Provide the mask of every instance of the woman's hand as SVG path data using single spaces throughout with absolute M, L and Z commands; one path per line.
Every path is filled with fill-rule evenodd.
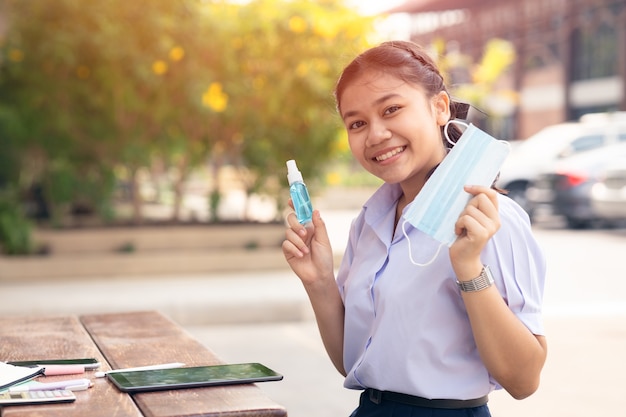
M 312 220 L 312 222 L 304 226 L 298 222 L 295 213 L 290 213 L 287 217 L 287 221 L 288 227 L 285 234 L 286 238 L 282 245 L 283 252 L 286 259 L 292 269 L 300 278 L 305 285 L 315 283 L 321 279 L 331 277 L 334 281 L 333 254 L 325 224 L 321 218 L 318 210 L 314 210 Z
M 500 218 L 498 212 L 498 200 L 497 191 L 487 187 L 477 186 L 465 186 L 464 190 L 473 196 L 459 217 L 455 225 L 455 231 L 458 237 L 450 249 L 450 258 L 459 279 L 471 279 L 478 275 L 482 267 L 480 255 L 488 241 L 497 231 L 500 227 Z

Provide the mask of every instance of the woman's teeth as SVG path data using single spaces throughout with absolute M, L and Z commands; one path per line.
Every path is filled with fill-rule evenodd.
M 379 162 L 383 161 L 392 157 L 404 151 L 405 147 L 401 146 L 382 155 L 375 157 L 375 160 Z

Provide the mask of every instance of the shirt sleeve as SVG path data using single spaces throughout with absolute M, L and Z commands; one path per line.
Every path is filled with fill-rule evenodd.
M 545 335 L 542 317 L 542 309 L 546 271 L 546 263 L 544 254 L 532 231 L 530 221 L 527 214 L 512 200 L 505 196 L 499 196 L 499 208 L 501 223 L 501 228 L 494 236 L 485 249 L 483 262 L 490 266 L 497 286 L 507 304 L 512 311 L 534 335 Z

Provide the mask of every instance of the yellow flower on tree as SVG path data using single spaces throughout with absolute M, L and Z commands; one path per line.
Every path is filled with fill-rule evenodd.
M 179 61 L 184 57 L 185 53 L 184 49 L 180 46 L 176 46 L 170 50 L 169 55 L 170 60 L 175 62 Z
M 224 92 L 222 88 L 222 84 L 218 82 L 213 82 L 204 93 L 202 97 L 202 102 L 204 106 L 209 108 L 216 112 L 221 112 L 225 110 L 227 106 L 228 102 L 228 95 Z
M 328 185 L 335 186 L 340 184 L 342 180 L 341 174 L 337 172 L 328 172 L 326 176 L 326 181 Z
M 304 62 L 300 62 L 296 68 L 296 74 L 301 77 L 304 77 L 308 75 L 309 71 L 309 66 Z
M 498 39 L 493 39 L 487 43 L 486 49 L 481 62 L 477 67 L 473 75 L 474 82 L 479 83 L 493 83 L 511 66 L 515 59 L 515 51 L 512 45 L 509 41 Z
M 350 150 L 347 132 L 346 133 L 345 129 L 341 129 L 338 133 L 338 135 L 336 139 L 333 143 L 333 148 L 335 152 L 342 153 L 346 153 L 350 152 Z
M 17 49 L 11 49 L 9 53 L 9 59 L 14 62 L 20 62 L 22 61 L 24 57 L 24 53 L 21 50 Z
M 302 33 L 306 31 L 307 27 L 307 23 L 304 18 L 303 18 L 299 16 L 294 16 L 289 19 L 289 28 L 292 32 L 297 33 Z
M 317 22 L 314 28 L 315 34 L 325 39 L 330 40 L 334 39 L 338 33 L 338 28 L 334 22 L 326 20 L 321 20 Z
M 167 72 L 168 66 L 166 62 L 162 60 L 156 60 L 152 65 L 152 70 L 155 74 L 159 75 L 163 75 Z
M 244 45 L 243 39 L 240 37 L 236 37 L 231 39 L 231 44 L 232 48 L 237 50 L 241 49 Z

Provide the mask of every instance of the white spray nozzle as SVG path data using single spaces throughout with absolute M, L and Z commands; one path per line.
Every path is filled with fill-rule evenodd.
M 294 183 L 295 182 L 303 182 L 303 178 L 301 173 L 298 169 L 295 160 L 288 160 L 286 164 L 287 164 L 288 173 L 287 176 L 289 184 L 290 185 Z

